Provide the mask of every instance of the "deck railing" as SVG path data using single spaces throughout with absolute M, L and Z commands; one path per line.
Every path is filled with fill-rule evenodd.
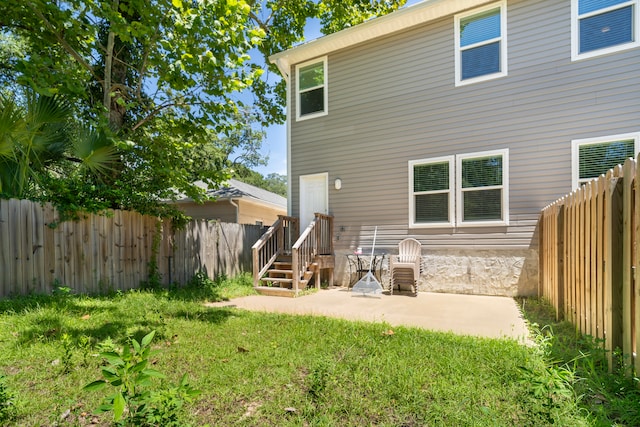
M 319 255 L 330 255 L 334 253 L 333 242 L 333 216 L 316 213 L 315 216 L 316 225 L 315 229 L 316 231 L 317 253 Z
M 260 277 L 262 277 L 277 258 L 278 256 L 291 253 L 292 245 L 299 233 L 299 222 L 298 218 L 287 216 L 279 215 L 278 219 L 252 247 L 253 257 L 253 268 L 254 286 L 258 286 Z
M 315 212 L 315 218 L 309 225 L 294 244 L 292 250 L 293 290 L 299 291 L 299 281 L 314 261 L 317 255 L 333 254 L 333 243 L 332 239 L 333 231 L 333 217 Z

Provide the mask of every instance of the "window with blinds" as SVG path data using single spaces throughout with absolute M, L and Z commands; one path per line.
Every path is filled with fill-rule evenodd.
M 410 222 L 415 225 L 452 225 L 453 215 L 453 186 L 454 182 L 453 167 L 454 156 L 420 161 L 410 162 L 411 208 L 411 217 Z
M 508 150 L 498 150 L 488 152 L 465 154 L 428 159 L 409 161 L 410 200 L 410 227 L 425 227 L 497 225 L 504 225 L 508 223 L 508 203 L 507 194 L 508 172 Z
M 638 12 L 638 0 L 572 0 L 573 21 L 572 26 L 572 37 L 573 59 L 580 59 L 612 52 L 637 46 L 639 33 L 637 20 Z
M 506 75 L 506 2 L 499 2 L 464 14 L 456 15 L 455 19 L 456 57 L 456 85 L 463 84 L 485 80 Z
M 606 173 L 609 169 L 613 169 L 616 165 L 623 164 L 627 158 L 637 156 L 638 152 L 638 134 L 626 134 L 606 137 L 577 140 L 573 141 L 572 148 L 573 178 L 573 189 L 601 175 Z

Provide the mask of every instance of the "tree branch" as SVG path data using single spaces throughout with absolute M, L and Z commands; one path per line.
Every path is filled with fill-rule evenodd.
M 158 114 L 164 109 L 180 105 L 184 105 L 179 102 L 171 102 L 169 103 L 163 104 L 153 110 L 147 115 L 139 121 L 132 127 L 132 131 L 134 131 L 138 128 L 146 123 Z
M 68 53 L 84 68 L 91 73 L 91 74 L 96 81 L 101 81 L 101 77 L 97 76 L 91 65 L 87 63 L 84 59 L 59 33 L 56 29 L 40 11 L 34 6 L 32 2 L 27 2 L 27 6 L 42 20 L 45 25 L 51 32 L 59 42 L 67 53 Z
M 107 45 L 105 55 L 105 64 L 103 90 L 103 104 L 105 109 L 105 113 L 108 119 L 110 117 L 111 105 L 111 78 L 113 58 L 113 52 L 115 41 L 115 34 L 112 29 L 112 21 L 109 24 L 109 30 L 107 40 Z M 117 12 L 118 8 L 119 0 L 113 0 L 113 10 Z

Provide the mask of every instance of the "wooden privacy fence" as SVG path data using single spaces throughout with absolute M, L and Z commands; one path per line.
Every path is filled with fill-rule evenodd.
M 125 290 L 135 288 L 148 279 L 150 262 L 155 258 L 162 283 L 166 285 L 171 283 L 184 284 L 198 271 L 204 271 L 212 278 L 221 274 L 232 275 L 252 271 L 252 256 L 251 247 L 264 231 L 264 227 L 198 220 L 188 223 L 184 229 L 173 231 L 170 223 L 133 212 L 114 210 L 105 216 L 89 215 L 78 221 L 59 222 L 59 215 L 51 205 L 22 200 L 0 200 L 0 297 L 16 294 L 49 293 L 55 283 L 85 293 L 98 293 L 116 289 Z
M 610 367 L 613 367 L 612 353 L 618 349 L 622 351 L 627 368 L 634 368 L 636 373 L 640 371 L 640 360 L 637 356 L 637 344 L 640 338 L 640 290 L 636 283 L 635 276 L 640 260 L 636 246 L 640 236 L 640 198 L 636 197 L 639 170 L 635 159 L 629 160 L 546 207 L 540 213 L 540 294 L 550 301 L 556 310 L 556 315 L 573 323 L 581 333 L 590 335 L 602 340 L 609 356 Z

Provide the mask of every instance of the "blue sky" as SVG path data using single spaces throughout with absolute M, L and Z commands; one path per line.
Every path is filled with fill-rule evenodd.
M 278 173 L 286 176 L 287 170 L 286 145 L 286 124 L 281 125 L 274 125 L 266 129 L 266 136 L 261 150 L 262 154 L 269 157 L 269 161 L 267 165 L 254 168 L 264 175 L 271 173 Z M 316 39 L 322 35 L 319 30 L 319 21 L 315 20 L 308 23 L 305 30 L 305 40 L 307 41 Z M 421 2 L 423 0 L 408 0 L 405 7 L 411 5 Z

